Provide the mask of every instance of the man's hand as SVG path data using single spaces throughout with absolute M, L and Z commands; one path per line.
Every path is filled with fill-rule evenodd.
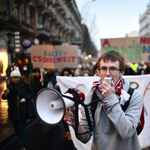
M 74 109 L 68 109 L 66 112 L 64 119 L 64 120 L 66 123 L 74 128 L 75 124 L 75 118 L 74 120 L 75 117 L 74 112 L 75 114 Z
M 25 98 L 22 98 L 20 101 L 20 103 L 25 103 Z
M 75 131 L 75 110 L 70 108 L 70 109 L 67 110 L 65 115 L 64 120 L 68 125 L 72 126 L 72 127 Z M 78 133 L 84 133 L 85 132 L 83 128 L 80 124 L 80 122 L 78 128 Z M 77 135 L 75 136 L 79 139 L 83 139 L 84 138 L 84 134 L 82 135 Z
M 7 88 L 5 92 L 5 96 L 7 96 L 10 92 L 9 88 Z
M 40 78 L 40 82 L 43 82 L 45 80 L 42 78 Z
M 110 86 L 107 82 L 103 81 L 100 88 L 99 89 L 102 93 L 102 97 L 103 95 L 104 99 L 114 94 L 115 93 L 114 84 L 113 80 L 111 85 L 113 86 Z

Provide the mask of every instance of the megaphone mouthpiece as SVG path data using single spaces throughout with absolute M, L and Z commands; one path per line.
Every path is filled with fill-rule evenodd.
M 62 103 L 61 103 L 60 99 L 56 100 L 55 100 L 50 103 L 50 109 L 58 109 L 63 107 Z M 66 109 L 70 108 L 74 106 L 74 102 L 71 100 L 67 98 L 63 97 L 64 102 L 66 107 Z M 74 96 L 72 94 L 68 93 L 64 94 L 64 95 L 72 98 Z

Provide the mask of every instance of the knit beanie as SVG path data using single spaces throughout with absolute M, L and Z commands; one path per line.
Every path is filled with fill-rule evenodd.
M 11 72 L 10 76 L 11 78 L 14 77 L 20 77 L 21 79 L 21 74 L 18 67 L 17 67 Z

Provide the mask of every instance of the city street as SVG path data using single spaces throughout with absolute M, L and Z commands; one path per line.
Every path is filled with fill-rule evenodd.
M 54 127 L 50 127 L 49 125 L 43 123 L 41 124 L 38 123 L 40 119 L 36 118 L 32 121 L 28 121 L 26 129 L 26 138 L 27 144 L 26 149 L 29 150 L 73 150 L 72 143 L 71 141 L 67 142 L 67 139 L 64 137 L 65 133 L 63 125 L 63 123 L 61 123 L 58 125 Z M 1 83 L 0 81 L 0 149 L 3 150 L 19 150 L 19 140 L 17 136 L 16 136 L 12 127 L 12 123 L 11 122 L 8 118 L 7 107 L 8 109 L 7 100 L 2 100 L 1 96 L 3 92 L 6 88 L 6 81 L 2 81 Z
M 7 108 L 8 110 L 8 105 L 7 100 L 3 100 L 1 97 L 1 96 L 6 88 L 6 81 L 4 80 L 0 82 L 0 135 L 3 135 L 1 136 L 0 137 L 0 142 L 2 142 L 2 140 L 8 137 L 8 135 L 13 133 L 13 131 L 11 127 L 12 125 L 11 121 L 8 119 L 8 113 Z
M 32 123 L 27 126 L 26 131 L 26 139 L 27 143 L 26 150 L 71 150 L 75 149 L 73 148 L 71 143 L 66 141 L 66 140 L 64 137 L 64 131 L 63 126 L 61 123 L 60 125 L 53 128 L 50 128 L 48 125 L 44 124 L 38 124 L 38 118 L 36 118 Z M 19 140 L 17 136 L 14 136 L 11 140 L 2 147 L 1 150 L 19 150 Z
M 64 138 L 65 134 L 64 128 L 62 123 L 54 127 L 50 127 L 49 125 L 42 123 L 43 124 L 39 124 L 39 120 L 37 117 L 33 120 L 29 120 L 27 124 L 26 131 L 26 141 L 27 143 L 26 150 L 77 150 L 73 146 L 72 140 L 68 142 L 66 138 L 65 137 Z M 1 82 L 0 83 L 0 149 L 3 150 L 19 150 L 19 139 L 14 132 L 11 121 L 8 118 L 7 108 L 8 108 L 7 100 L 3 100 L 1 97 L 1 96 L 3 92 L 6 88 L 6 82 L 5 80 Z M 149 148 L 146 148 L 142 150 L 149 150 Z

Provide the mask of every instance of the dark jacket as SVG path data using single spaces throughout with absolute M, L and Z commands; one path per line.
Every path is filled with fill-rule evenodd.
M 125 67 L 125 71 L 124 75 L 137 75 L 131 67 Z
M 52 82 L 53 86 L 54 87 L 57 81 L 56 80 L 57 72 L 54 71 L 50 74 L 48 73 L 44 75 L 44 84 L 46 88 L 48 84 L 50 82 Z
M 34 75 L 31 81 L 31 86 L 33 90 L 33 97 L 35 98 L 37 93 L 43 88 L 44 88 L 44 84 L 42 85 L 40 81 L 41 76 L 37 77 Z
M 30 85 L 27 82 L 20 80 L 19 88 L 20 94 L 18 94 L 18 91 L 13 83 L 11 81 L 10 84 L 8 86 L 9 89 L 11 86 L 11 90 L 10 93 L 6 96 L 5 97 L 5 92 L 3 93 L 2 98 L 3 100 L 8 99 L 8 114 L 9 118 L 11 121 L 15 121 L 18 110 L 17 112 L 18 108 L 19 110 L 19 119 L 20 123 L 22 121 L 26 121 L 27 119 L 27 107 L 26 107 L 30 100 L 32 99 L 33 95 L 32 89 Z M 22 100 L 20 99 L 25 98 L 25 103 L 19 103 L 19 108 L 17 105 L 17 95 L 19 95 L 19 100 Z

